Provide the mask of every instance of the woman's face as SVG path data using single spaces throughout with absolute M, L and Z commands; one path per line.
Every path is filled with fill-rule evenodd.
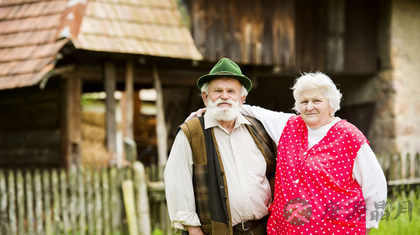
M 330 108 L 329 101 L 326 99 L 321 91 L 316 89 L 312 90 L 303 91 L 300 98 L 298 102 L 298 110 L 301 116 L 307 125 L 311 128 L 318 128 L 329 123 L 333 120 L 332 113 L 332 109 Z

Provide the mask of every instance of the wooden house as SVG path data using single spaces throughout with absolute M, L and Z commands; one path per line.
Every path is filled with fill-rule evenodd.
M 81 93 L 92 91 L 106 91 L 106 110 L 105 127 L 107 152 L 113 157 L 116 150 L 115 90 L 123 90 L 127 98 L 125 100 L 124 130 L 127 137 L 133 138 L 134 103 L 139 98 L 134 94 L 138 89 L 172 81 L 182 69 L 191 66 L 193 62 L 202 58 L 195 46 L 188 30 L 184 24 L 176 2 L 171 0 L 150 1 L 100 0 L 8 0 L 0 1 L 0 167 L 66 167 L 79 164 L 82 146 L 81 133 Z
M 420 50 L 419 38 L 420 2 L 413 0 L 276 0 L 246 1 L 164 0 L 155 1 L 137 0 L 4 0 L 0 4 L 0 111 L 0 166 L 30 165 L 67 166 L 79 163 L 81 150 L 80 95 L 85 92 L 102 91 L 112 95 L 115 90 L 123 91 L 127 98 L 140 89 L 153 87 L 158 90 L 157 135 L 164 141 L 158 142 L 161 162 L 167 153 L 176 128 L 189 113 L 202 105 L 195 79 L 208 72 L 221 57 L 229 57 L 240 65 L 244 73 L 253 80 L 254 87 L 247 99 L 247 103 L 292 113 L 293 99 L 290 88 L 296 77 L 305 72 L 320 71 L 327 73 L 338 85 L 344 96 L 338 116 L 349 120 L 364 132 L 376 153 L 419 152 L 420 146 L 417 140 L 420 136 L 420 121 L 418 117 Z M 106 144 L 108 153 L 115 153 L 115 99 L 107 94 Z M 125 136 L 132 137 L 137 125 L 145 125 L 128 108 L 124 120 Z M 125 99 L 126 106 L 138 111 L 138 98 Z

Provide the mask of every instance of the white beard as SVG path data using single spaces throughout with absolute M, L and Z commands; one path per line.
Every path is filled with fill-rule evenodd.
M 227 100 L 223 100 L 219 98 L 219 99 L 214 102 L 212 102 L 209 98 L 208 100 L 207 109 L 207 113 L 208 115 L 216 120 L 229 121 L 236 119 L 236 118 L 240 113 L 240 101 L 236 102 L 232 101 L 231 99 Z M 219 105 L 221 103 L 228 103 L 232 105 L 230 108 L 224 108 L 218 107 L 218 103 Z

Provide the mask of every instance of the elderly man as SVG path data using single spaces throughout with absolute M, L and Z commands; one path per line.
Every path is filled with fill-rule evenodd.
M 164 175 L 165 179 L 167 203 L 172 226 L 177 229 L 187 230 L 190 235 L 201 234 L 223 235 L 236 234 L 262 235 L 266 233 L 268 206 L 272 198 L 268 177 L 274 175 L 276 146 L 259 122 L 252 118 L 243 116 L 239 111 L 248 93 L 252 87 L 251 79 L 243 75 L 238 65 L 226 58 L 222 58 L 213 68 L 210 73 L 199 78 L 197 84 L 202 93 L 202 98 L 207 108 L 207 112 L 203 117 L 191 119 L 182 124 L 173 144 Z

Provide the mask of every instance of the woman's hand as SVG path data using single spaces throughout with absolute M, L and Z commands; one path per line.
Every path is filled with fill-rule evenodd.
M 207 110 L 206 108 L 202 108 L 198 110 L 194 112 L 193 112 L 186 118 L 184 122 L 185 122 L 195 117 L 199 117 L 203 115 Z

